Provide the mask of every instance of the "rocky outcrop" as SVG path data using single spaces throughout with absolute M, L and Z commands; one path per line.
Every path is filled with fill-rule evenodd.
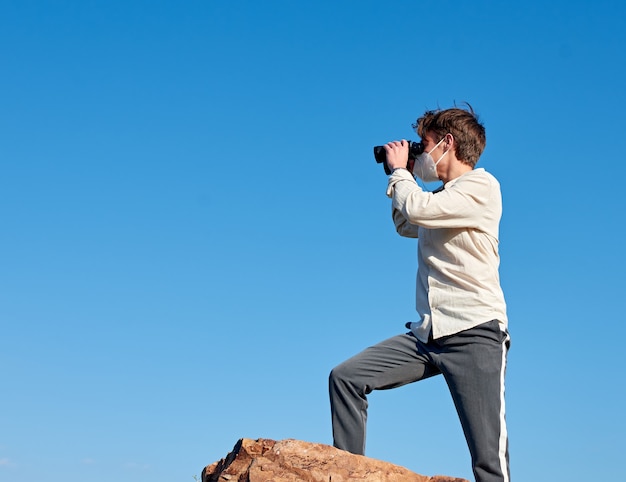
M 442 476 L 429 477 L 412 472 L 402 467 L 385 462 L 354 454 L 326 445 L 289 439 L 278 441 L 267 439 L 240 439 L 232 451 L 224 458 L 206 467 L 202 473 L 202 482 L 354 482 L 358 481 L 371 482 L 469 482 L 465 479 Z

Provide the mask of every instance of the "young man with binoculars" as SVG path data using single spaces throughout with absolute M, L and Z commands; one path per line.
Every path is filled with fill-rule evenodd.
M 509 482 L 508 442 L 505 418 L 504 381 L 509 339 L 505 302 L 499 279 L 499 226 L 502 210 L 500 184 L 491 174 L 475 166 L 486 145 L 485 129 L 469 105 L 467 109 L 456 108 L 427 112 L 413 125 L 422 143 L 410 143 L 404 140 L 390 142 L 377 152 L 377 161 L 381 155 L 389 176 L 386 195 L 392 199 L 392 216 L 397 232 L 402 236 L 418 239 L 418 271 L 416 287 L 417 321 L 406 324 L 408 331 L 368 348 L 334 368 L 329 378 L 334 446 L 358 454 L 364 454 L 368 396 L 373 391 L 393 388 L 441 374 L 449 387 L 469 448 L 476 482 Z M 441 180 L 444 185 L 433 193 L 419 187 L 413 176 L 422 178 L 426 182 Z M 427 418 L 427 410 L 413 412 Z M 424 434 L 424 444 L 429 438 Z

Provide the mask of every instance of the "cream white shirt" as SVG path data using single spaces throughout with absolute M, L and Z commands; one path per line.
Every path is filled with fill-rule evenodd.
M 410 324 L 411 330 L 422 341 L 426 343 L 431 332 L 434 339 L 454 334 L 497 318 L 503 331 L 507 328 L 506 304 L 500 284 L 498 242 L 499 226 L 502 210 L 500 186 L 497 180 L 483 169 L 479 168 L 466 173 L 444 185 L 443 190 L 434 193 L 423 191 L 408 170 L 396 169 L 389 177 L 387 195 L 392 198 L 392 215 L 398 233 L 404 237 L 418 238 L 418 268 L 416 288 L 416 308 L 420 320 Z

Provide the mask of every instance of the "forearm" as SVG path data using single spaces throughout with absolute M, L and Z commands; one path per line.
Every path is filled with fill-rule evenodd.
M 387 192 L 387 196 L 392 198 L 392 216 L 396 230 L 401 236 L 412 238 L 418 238 L 418 226 L 410 222 L 399 208 L 399 204 L 396 200 L 396 188 L 400 183 L 410 185 L 414 188 L 419 189 L 412 175 L 405 169 L 395 169 L 389 177 Z
M 404 216 L 401 212 L 396 209 L 392 209 L 392 216 L 396 230 L 398 234 L 404 237 L 413 238 L 418 238 L 418 233 L 419 227 L 416 225 L 410 223 Z

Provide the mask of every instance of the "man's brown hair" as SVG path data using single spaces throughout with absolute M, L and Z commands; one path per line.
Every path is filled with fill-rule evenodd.
M 434 133 L 438 141 L 448 133 L 452 134 L 455 140 L 455 148 L 457 159 L 473 167 L 475 166 L 486 145 L 485 129 L 470 105 L 466 103 L 467 109 L 455 108 L 425 112 L 423 116 L 418 118 L 413 127 L 422 140 L 427 133 Z

